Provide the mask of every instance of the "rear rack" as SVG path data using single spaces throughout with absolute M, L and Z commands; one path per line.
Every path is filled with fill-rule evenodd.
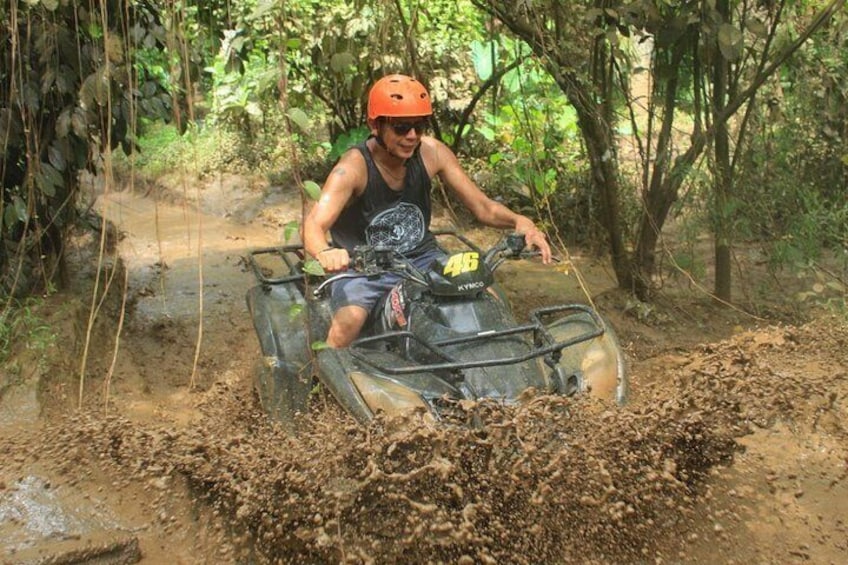
M 604 331 L 604 324 L 598 313 L 587 306 L 578 304 L 552 306 L 533 310 L 529 316 L 531 323 L 500 330 L 493 330 L 432 341 L 425 340 L 408 331 L 396 331 L 358 339 L 351 344 L 349 351 L 352 357 L 358 361 L 388 375 L 405 375 L 424 372 L 456 372 L 466 369 L 510 365 L 549 355 L 557 362 L 563 349 L 603 335 Z M 441 349 L 446 346 L 476 342 L 489 339 L 521 334 L 530 332 L 533 334 L 533 348 L 525 354 L 487 360 L 464 361 L 456 359 Z M 373 361 L 366 353 L 368 347 L 378 343 L 402 339 L 413 340 L 445 361 L 441 363 L 418 364 L 399 367 L 387 367 Z M 589 314 L 595 326 L 592 330 L 563 341 L 556 341 L 542 322 L 542 317 L 551 315 L 577 311 Z

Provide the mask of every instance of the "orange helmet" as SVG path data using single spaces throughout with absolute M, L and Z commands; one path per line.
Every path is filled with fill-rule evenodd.
M 368 108 L 368 119 L 375 119 L 379 117 L 404 117 L 427 116 L 432 115 L 432 107 L 430 97 L 425 87 L 418 80 L 405 75 L 396 74 L 385 76 L 377 81 L 372 87 L 369 93 Z

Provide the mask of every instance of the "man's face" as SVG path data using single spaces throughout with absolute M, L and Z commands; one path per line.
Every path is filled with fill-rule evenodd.
M 378 119 L 377 128 L 390 152 L 401 158 L 410 158 L 421 141 L 421 136 L 429 130 L 429 116 L 419 116 L 417 117 L 391 118 L 384 118 Z

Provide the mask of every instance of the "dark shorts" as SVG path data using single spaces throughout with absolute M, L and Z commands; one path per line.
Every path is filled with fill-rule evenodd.
M 377 303 L 402 277 L 392 274 L 387 274 L 371 279 L 364 277 L 338 280 L 332 284 L 330 301 L 331 309 L 335 312 L 344 306 L 355 305 L 360 306 L 370 313 Z M 435 259 L 446 255 L 441 249 L 432 249 L 410 260 L 413 266 L 426 273 Z

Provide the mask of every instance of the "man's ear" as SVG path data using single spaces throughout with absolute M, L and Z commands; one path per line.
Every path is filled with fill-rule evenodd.
M 367 119 L 367 124 L 370 130 L 371 134 L 375 136 L 378 135 L 379 125 L 379 118 L 373 119 Z

